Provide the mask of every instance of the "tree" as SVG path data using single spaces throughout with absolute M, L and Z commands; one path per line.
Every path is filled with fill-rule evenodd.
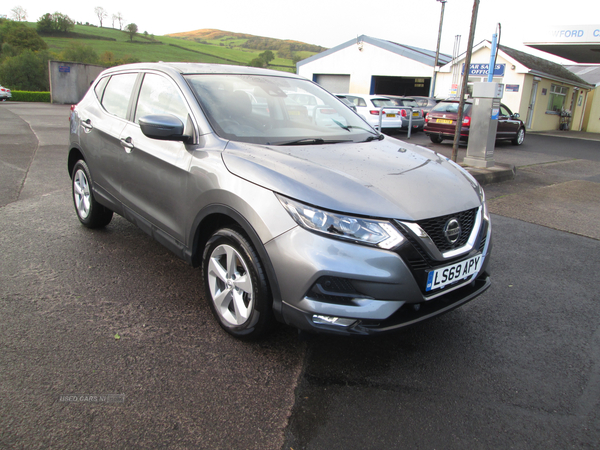
M 259 57 L 263 58 L 267 64 L 274 59 L 275 59 L 275 57 L 272 51 L 268 50 L 264 52 L 260 54 L 259 53 Z
M 254 67 L 268 67 L 270 61 L 271 61 L 275 58 L 273 52 L 269 50 L 268 50 L 258 55 L 259 56 L 251 61 L 250 60 L 249 66 Z
M 18 21 L 25 21 L 27 18 L 27 12 L 24 8 L 20 6 L 17 6 L 11 10 L 13 20 Z
M 48 68 L 48 61 L 50 57 L 47 51 L 42 51 L 36 53 L 30 50 L 26 50 L 14 57 L 8 58 L 0 65 L 0 79 L 14 90 L 37 91 L 49 91 Z
M 9 23 L 3 25 L 0 34 L 0 42 L 9 45 L 19 53 L 24 50 L 29 49 L 35 51 L 47 49 L 48 47 L 44 40 L 39 36 L 35 30 L 21 23 L 13 22 L 9 25 Z
M 103 19 L 107 17 L 108 17 L 108 13 L 101 7 L 99 6 L 94 8 L 94 11 L 99 20 L 100 26 L 101 28 L 103 25 Z
M 123 13 L 118 12 L 116 16 L 116 20 L 118 21 L 119 25 L 119 30 L 122 30 L 123 28 L 124 18 L 122 14 Z
M 125 27 L 125 31 L 129 34 L 131 42 L 133 39 L 135 35 L 138 31 L 138 28 L 136 24 L 134 23 L 130 23 Z
M 59 12 L 55 12 L 54 14 L 47 13 L 38 19 L 37 26 L 37 31 L 40 33 L 49 33 L 60 32 L 65 33 L 71 31 L 74 27 L 74 21 L 66 15 Z
M 47 13 L 38 19 L 37 26 L 37 31 L 40 33 L 50 33 L 55 30 L 54 29 L 54 22 L 52 14 L 48 13 Z
M 74 28 L 74 21 L 64 14 L 57 12 L 56 11 L 53 15 L 54 22 L 56 31 L 64 32 L 68 32 Z

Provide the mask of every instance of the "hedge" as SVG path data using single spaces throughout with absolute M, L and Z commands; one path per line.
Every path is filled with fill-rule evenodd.
M 13 97 L 9 100 L 15 101 L 26 102 L 46 102 L 51 103 L 51 97 L 50 92 L 43 92 L 21 91 L 15 91 L 11 91 Z

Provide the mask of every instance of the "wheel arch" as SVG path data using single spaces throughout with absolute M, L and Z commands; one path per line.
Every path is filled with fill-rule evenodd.
M 69 152 L 68 159 L 68 166 L 69 176 L 71 179 L 72 175 L 73 169 L 78 160 L 84 160 L 85 162 L 85 158 L 81 150 L 77 147 L 72 147 Z
M 191 233 L 189 241 L 191 244 L 186 251 L 185 259 L 193 266 L 198 268 L 202 263 L 203 255 L 205 244 L 216 231 L 221 228 L 230 227 L 241 229 L 248 239 L 249 239 L 261 260 L 266 274 L 273 299 L 273 311 L 277 320 L 282 320 L 281 310 L 282 308 L 282 302 L 281 295 L 275 271 L 269 256 L 258 234 L 249 222 L 238 212 L 232 208 L 221 204 L 207 206 L 196 216 L 191 229 Z

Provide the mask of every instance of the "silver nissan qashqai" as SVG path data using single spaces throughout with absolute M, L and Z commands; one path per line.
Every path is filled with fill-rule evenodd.
M 68 163 L 75 209 L 81 223 L 90 228 L 107 226 L 115 212 L 132 222 L 190 264 L 201 267 L 207 300 L 222 329 L 241 339 L 262 335 L 277 320 L 306 331 L 365 335 L 394 330 L 444 313 L 469 301 L 490 287 L 488 268 L 491 246 L 491 226 L 482 188 L 471 175 L 441 154 L 379 134 L 341 101 L 312 82 L 290 73 L 225 65 L 170 63 L 141 63 L 107 69 L 97 78 L 82 101 L 72 109 Z

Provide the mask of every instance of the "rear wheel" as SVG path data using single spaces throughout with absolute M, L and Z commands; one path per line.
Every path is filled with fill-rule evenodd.
M 78 218 L 83 225 L 89 228 L 98 228 L 103 227 L 109 224 L 113 215 L 112 211 L 97 202 L 94 198 L 92 190 L 91 179 L 88 167 L 84 160 L 79 160 L 74 166 L 72 174 L 72 195 L 75 208 Z
M 525 134 L 525 130 L 524 128 L 520 128 L 517 133 L 517 134 L 513 140 L 511 141 L 513 145 L 520 145 L 524 142 Z
M 253 339 L 263 334 L 273 326 L 272 300 L 268 284 L 261 261 L 248 239 L 237 229 L 223 228 L 214 233 L 207 243 L 204 250 L 202 269 L 206 295 L 213 314 L 223 329 L 235 337 L 242 339 Z
M 436 135 L 432 134 L 429 136 L 432 143 L 440 144 L 443 140 L 439 135 Z

